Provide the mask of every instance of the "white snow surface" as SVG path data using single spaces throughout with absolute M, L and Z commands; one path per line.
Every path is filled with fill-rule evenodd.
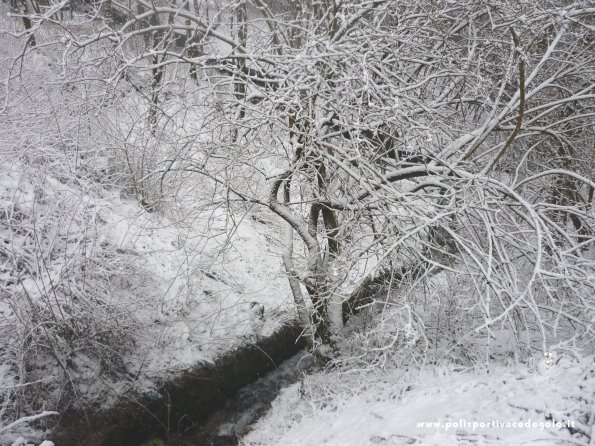
M 138 256 L 137 267 L 146 274 L 146 283 L 133 284 L 144 297 L 133 311 L 138 318 L 146 324 L 139 338 L 139 348 L 145 369 L 149 375 L 192 365 L 199 361 L 210 361 L 223 351 L 271 332 L 284 320 L 292 317 L 292 302 L 287 280 L 283 275 L 276 240 L 278 228 L 273 224 L 267 226 L 247 217 L 235 227 L 223 212 L 214 212 L 195 222 L 192 228 L 181 228 L 161 217 L 141 211 L 135 200 L 120 202 L 106 219 L 111 226 L 113 239 L 116 245 Z
M 111 302 L 130 310 L 142 328 L 137 335 L 138 356 L 142 358 L 144 371 L 157 373 L 213 359 L 225 350 L 233 348 L 239 343 L 271 332 L 282 322 L 293 317 L 293 305 L 287 281 L 282 270 L 279 239 L 281 232 L 278 222 L 268 215 L 252 218 L 246 213 L 232 217 L 217 209 L 198 215 L 191 226 L 181 226 L 158 213 L 147 213 L 135 199 L 121 197 L 118 191 L 105 197 L 88 196 L 73 190 L 73 201 L 84 200 L 95 210 L 103 241 L 134 266 L 135 277 L 118 277 L 127 293 L 118 296 L 121 302 Z M 19 206 L 34 206 L 33 187 L 17 164 L 0 166 L 0 204 L 4 207 L 12 206 L 11 197 L 20 194 Z M 69 190 L 68 186 L 48 177 L 45 184 L 57 190 Z M 59 272 L 62 264 L 48 265 Z
M 428 366 L 422 369 L 344 372 L 339 370 L 310 376 L 286 389 L 274 402 L 268 415 L 260 420 L 243 440 L 244 446 L 283 445 L 288 446 L 323 445 L 352 446 L 375 445 L 418 445 L 437 446 L 460 445 L 592 445 L 583 433 L 593 434 L 592 406 L 595 402 L 595 358 L 591 356 L 580 360 L 562 355 L 550 367 L 538 360 L 530 365 L 498 365 L 481 370 L 439 366 Z M 551 423 L 567 421 L 574 422 L 574 431 Z M 487 423 L 484 427 L 472 423 Z M 519 428 L 512 423 L 522 423 Z

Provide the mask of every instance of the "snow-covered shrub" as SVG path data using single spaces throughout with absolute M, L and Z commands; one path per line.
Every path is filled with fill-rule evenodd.
M 0 340 L 0 360 L 5 386 L 1 385 L 0 408 L 4 422 L 68 404 L 85 393 L 84 389 L 101 381 L 101 376 L 120 375 L 126 372 L 121 356 L 131 345 L 131 335 L 137 325 L 130 313 L 123 308 L 119 299 L 124 292 L 121 278 L 134 273 L 134 256 L 116 250 L 102 215 L 110 203 L 110 195 L 117 192 L 101 182 L 103 155 L 96 150 L 88 99 L 83 96 L 84 89 L 58 82 L 51 84 L 41 80 L 58 79 L 56 68 L 50 59 L 38 53 L 30 55 L 32 67 L 18 82 L 10 83 L 0 122 L 3 132 L 0 148 Z M 5 64 L 2 75 L 16 67 Z
M 399 365 L 452 362 L 469 367 L 485 365 L 495 359 L 525 362 L 534 355 L 557 349 L 576 356 L 592 353 L 594 305 L 590 297 L 594 286 L 593 277 L 586 274 L 581 284 L 572 280 L 570 275 L 563 273 L 564 268 L 575 268 L 587 272 L 594 267 L 585 258 L 579 266 L 580 258 L 550 258 L 531 264 L 533 251 L 527 249 L 522 255 L 508 262 L 480 255 L 467 257 L 464 252 L 452 259 L 436 266 L 433 273 L 413 280 L 403 280 L 394 285 L 387 281 L 375 295 L 373 301 L 362 309 L 350 324 L 353 335 L 342 343 L 342 351 L 347 355 L 338 362 L 351 364 L 359 368 L 372 368 Z M 479 245 L 471 246 L 474 252 L 482 253 Z M 510 248 L 506 254 L 514 258 L 514 251 Z M 469 247 L 471 238 L 466 238 L 464 242 Z
M 44 383 L 19 388 L 22 397 L 38 395 L 42 398 L 33 407 L 43 403 L 45 390 L 54 389 L 57 384 L 47 386 L 45 373 L 55 366 L 60 370 L 64 381 L 70 381 L 76 394 L 77 379 L 73 377 L 79 366 L 79 360 L 92 362 L 99 372 L 111 373 L 124 371 L 120 355 L 130 344 L 129 332 L 134 324 L 129 316 L 117 307 L 117 295 L 120 290 L 119 277 L 132 273 L 131 259 L 124 255 L 118 255 L 103 230 L 101 219 L 101 200 L 91 195 L 85 195 L 50 176 L 41 168 L 34 166 L 25 167 L 16 161 L 10 168 L 3 167 L 2 196 L 0 214 L 0 301 L 3 317 L 0 321 L 2 357 L 5 364 L 10 364 L 21 385 L 30 382 Z
M 429 209 L 415 209 L 413 200 L 409 206 L 425 217 L 391 248 L 401 255 L 392 257 L 392 266 L 379 265 L 377 276 L 384 281 L 376 285 L 374 296 L 362 310 L 359 321 L 354 322 L 355 336 L 342 347 L 358 367 L 376 367 L 391 363 L 452 361 L 465 366 L 482 365 L 499 356 L 523 362 L 537 352 L 546 352 L 554 348 L 567 350 L 574 354 L 589 352 L 594 338 L 595 306 L 591 297 L 595 289 L 594 274 L 595 266 L 588 252 L 581 252 L 570 227 L 559 227 L 543 212 L 521 198 L 516 201 L 506 197 L 507 185 L 494 182 L 494 188 L 472 182 L 454 182 L 456 203 L 450 216 L 428 220 Z M 430 236 L 438 231 L 442 232 L 445 243 L 432 244 Z M 420 237 L 415 236 L 425 226 L 429 235 Z

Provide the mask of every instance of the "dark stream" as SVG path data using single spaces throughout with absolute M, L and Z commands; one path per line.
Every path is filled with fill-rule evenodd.
M 270 409 L 272 401 L 276 398 L 282 389 L 298 381 L 302 374 L 315 366 L 315 360 L 306 351 L 302 350 L 282 363 L 275 369 L 256 381 L 241 388 L 218 409 L 211 414 L 201 426 L 191 429 L 183 436 L 183 445 L 210 446 L 233 446 L 238 445 L 238 438 L 250 431 L 250 425 L 259 419 Z
M 106 410 L 98 410 L 70 408 L 63 413 L 54 429 L 51 439 L 59 446 L 164 446 L 181 446 L 238 445 L 238 437 L 250 430 L 250 425 L 265 413 L 282 388 L 296 382 L 304 371 L 314 366 L 315 360 L 305 352 L 301 325 L 289 322 L 267 337 L 262 338 L 255 343 L 246 344 L 226 353 L 210 364 L 198 364 L 159 386 L 153 394 L 122 398 L 121 404 Z

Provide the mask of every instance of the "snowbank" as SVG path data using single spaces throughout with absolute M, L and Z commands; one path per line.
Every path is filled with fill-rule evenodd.
M 493 445 L 522 445 L 589 444 L 589 436 L 593 439 L 593 405 L 595 401 L 595 362 L 593 356 L 579 360 L 565 356 L 558 358 L 549 366 L 538 360 L 538 365 L 495 366 L 484 370 L 466 370 L 432 367 L 421 370 L 400 370 L 346 373 L 338 371 L 307 377 L 302 383 L 291 386 L 273 403 L 273 408 L 242 441 L 246 445 L 355 445 L 405 445 L 409 444 L 434 446 L 470 444 Z

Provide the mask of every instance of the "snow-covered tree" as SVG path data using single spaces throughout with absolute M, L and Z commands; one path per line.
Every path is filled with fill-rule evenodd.
M 288 226 L 283 261 L 297 306 L 321 343 L 332 348 L 348 315 L 374 300 L 373 292 L 388 284 L 394 288 L 407 282 L 422 283 L 440 271 L 467 278 L 473 311 L 482 317 L 472 329 L 484 331 L 501 322 L 517 331 L 530 326 L 538 328 L 544 346 L 562 327 L 572 327 L 581 339 L 592 339 L 593 294 L 593 130 L 592 9 L 587 2 L 450 1 L 402 2 L 383 0 L 272 2 L 261 0 L 183 2 L 134 0 L 125 5 L 113 1 L 74 7 L 73 22 L 63 22 L 58 14 L 71 3 L 57 3 L 25 11 L 30 25 L 15 33 L 23 48 L 15 67 L 39 52 L 59 50 L 65 83 L 93 84 L 104 98 L 96 113 L 115 104 L 124 108 L 135 100 L 135 125 L 120 140 L 124 162 L 139 198 L 151 210 L 167 198 L 168 186 L 190 173 L 210 185 L 213 198 L 231 209 L 247 204 L 264 205 Z M 7 86 L 19 79 L 13 75 Z

